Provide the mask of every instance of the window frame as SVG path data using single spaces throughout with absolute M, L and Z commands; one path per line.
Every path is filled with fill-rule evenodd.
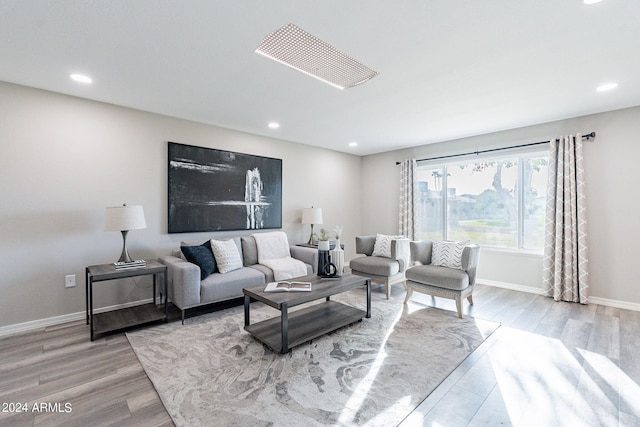
M 525 238 L 524 214 L 525 208 L 525 197 L 522 185 L 524 181 L 525 163 L 528 159 L 545 157 L 549 160 L 549 146 L 541 148 L 510 149 L 503 153 L 484 153 L 480 155 L 457 157 L 453 159 L 422 160 L 417 162 L 417 169 L 439 169 L 442 173 L 442 195 L 443 205 L 441 221 L 443 225 L 442 234 L 444 240 L 449 240 L 449 184 L 447 168 L 463 165 L 471 165 L 478 162 L 502 161 L 508 159 L 516 159 L 518 168 L 516 181 L 517 205 L 517 241 L 515 247 L 510 247 L 490 245 L 482 245 L 483 250 L 531 255 L 543 255 L 543 248 L 533 249 L 523 247 Z

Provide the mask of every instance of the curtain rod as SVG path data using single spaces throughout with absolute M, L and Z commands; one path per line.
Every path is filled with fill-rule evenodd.
M 419 162 L 422 161 L 435 160 L 449 158 L 471 155 L 475 154 L 476 155 L 483 153 L 493 152 L 498 151 L 517 148 L 540 145 L 550 143 L 550 140 L 537 142 L 519 145 L 490 149 L 471 152 L 449 155 L 427 158 L 415 160 Z M 587 134 L 581 136 L 588 140 L 591 138 L 595 138 L 596 134 L 594 131 Z M 398 165 L 402 162 L 396 162 L 396 165 Z

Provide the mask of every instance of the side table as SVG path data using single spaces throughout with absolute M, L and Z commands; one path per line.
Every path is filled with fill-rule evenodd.
M 112 264 L 95 265 L 86 267 L 86 280 L 85 284 L 86 298 L 86 320 L 90 327 L 90 339 L 94 341 L 94 335 L 155 321 L 160 320 L 168 321 L 167 288 L 167 267 L 156 261 L 148 260 L 145 267 L 118 269 Z M 93 286 L 95 282 L 99 282 L 140 276 L 153 275 L 153 302 L 145 304 L 93 314 Z M 164 300 L 164 308 L 159 308 L 156 304 L 156 293 L 157 277 L 163 275 L 163 288 L 160 304 Z

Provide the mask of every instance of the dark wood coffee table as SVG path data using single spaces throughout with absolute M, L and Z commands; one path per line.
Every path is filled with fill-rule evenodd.
M 309 292 L 264 292 L 265 285 L 243 289 L 244 300 L 245 330 L 273 350 L 283 354 L 288 352 L 292 348 L 332 331 L 360 320 L 371 317 L 371 284 L 370 279 L 360 276 L 347 274 L 337 279 L 323 279 L 315 275 L 301 277 L 289 280 L 311 282 L 313 289 Z M 360 287 L 366 287 L 367 311 L 331 300 L 331 296 L 354 289 Z M 250 304 L 252 300 L 260 301 L 280 311 L 280 316 L 250 325 Z M 289 309 L 296 306 L 316 301 L 321 299 L 326 299 L 321 303 L 312 305 L 289 313 Z

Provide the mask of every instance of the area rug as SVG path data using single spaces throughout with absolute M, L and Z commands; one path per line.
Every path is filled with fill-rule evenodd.
M 127 338 L 176 426 L 393 426 L 398 424 L 414 409 L 476 348 L 497 328 L 497 324 L 466 317 L 460 320 L 454 312 L 441 310 L 414 303 L 404 304 L 401 297 L 388 300 L 374 292 L 372 296 L 372 317 L 343 328 L 297 347 L 285 355 L 275 354 L 245 331 L 243 307 L 236 307 L 188 319 L 182 324 L 175 322 L 128 333 Z M 359 289 L 332 297 L 338 301 L 365 309 L 365 292 Z M 279 315 L 278 311 L 259 303 L 252 303 L 251 323 Z

